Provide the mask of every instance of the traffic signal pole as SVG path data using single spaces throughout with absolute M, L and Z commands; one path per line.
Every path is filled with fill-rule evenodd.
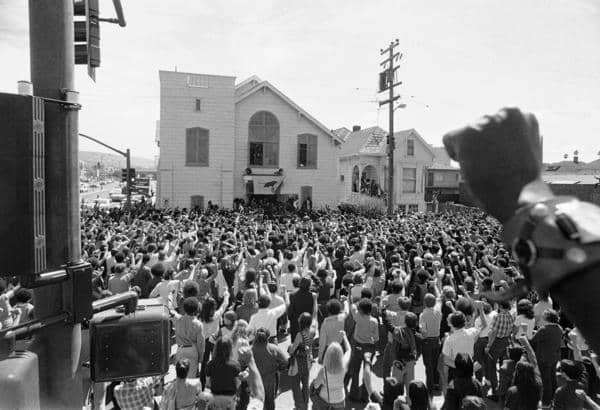
M 126 159 L 126 174 L 127 176 L 126 181 L 126 185 L 127 201 L 126 203 L 127 209 L 130 209 L 131 203 L 131 178 L 131 161 L 130 150 L 129 148 L 124 152 L 105 143 L 97 139 L 83 133 L 79 133 L 79 136 L 83 137 L 99 144 L 125 157 Z
M 78 111 L 59 104 L 45 104 L 45 162 L 47 267 L 51 269 L 60 267 L 66 263 L 77 263 L 81 259 L 78 176 Z M 29 0 L 30 52 L 31 76 L 35 96 L 67 101 L 71 100 L 74 93 L 73 0 Z M 76 376 L 81 348 L 81 328 L 79 324 L 74 325 L 60 322 L 45 328 L 35 335 L 31 350 L 38 354 L 40 385 L 40 403 L 42 408 L 82 409 L 82 400 L 81 380 Z M 65 300 L 72 294 L 72 281 L 38 288 L 34 290 L 34 303 L 36 318 L 63 313 Z
M 129 147 L 126 151 L 126 171 L 127 169 L 126 192 L 127 198 L 126 203 L 126 205 L 128 212 L 131 208 L 131 184 L 132 180 L 131 175 L 130 169 L 131 171 L 131 161 L 130 150 Z

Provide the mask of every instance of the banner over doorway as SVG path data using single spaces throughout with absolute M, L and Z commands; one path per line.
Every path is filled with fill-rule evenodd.
M 253 185 L 253 195 L 273 195 L 278 194 L 279 190 L 282 185 L 284 181 L 284 177 L 280 175 L 252 175 L 250 176 L 245 176 L 244 178 L 245 182 L 252 181 Z

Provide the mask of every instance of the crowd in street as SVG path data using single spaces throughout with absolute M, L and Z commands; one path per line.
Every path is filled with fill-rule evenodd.
M 500 238 L 500 224 L 477 209 L 467 208 L 439 213 L 400 213 L 392 217 L 370 218 L 329 209 L 298 212 L 276 204 L 210 210 L 158 209 L 144 203 L 125 215 L 124 211 L 91 209 L 82 211 L 82 255 L 94 266 L 93 295 L 97 299 L 135 289 L 141 298 L 158 298 L 172 315 L 175 379 L 160 390 L 160 404 L 154 404 L 157 378 L 130 379 L 117 385 L 111 393 L 115 407 L 125 409 L 153 408 L 176 409 L 209 408 L 220 409 L 275 408 L 282 374 L 291 379 L 295 409 L 340 409 L 352 403 L 374 409 L 433 409 L 432 397 L 443 395 L 443 409 L 484 409 L 491 405 L 511 409 L 536 409 L 540 406 L 558 409 L 595 408 L 600 385 L 598 360 L 549 294 L 530 293 L 505 301 L 493 297 L 522 279 L 519 270 Z M 25 294 L 13 292 L 5 282 L 0 283 L 0 319 L 5 325 L 17 307 L 30 302 Z M 422 358 L 426 376 L 422 381 L 415 378 L 415 363 Z M 374 388 L 374 377 L 383 377 L 383 389 Z M 310 377 L 313 365 L 319 369 L 314 378 Z

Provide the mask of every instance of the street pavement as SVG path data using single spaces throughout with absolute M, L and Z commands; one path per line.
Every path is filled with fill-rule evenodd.
M 79 194 L 80 196 L 79 203 L 82 199 L 86 202 L 91 201 L 97 198 L 109 198 L 109 192 L 120 187 L 118 183 L 111 183 L 97 188 L 88 188 L 88 191 Z

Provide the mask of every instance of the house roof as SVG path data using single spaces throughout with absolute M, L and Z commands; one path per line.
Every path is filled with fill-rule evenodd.
M 600 182 L 600 174 L 563 174 L 552 172 L 542 172 L 542 180 L 549 184 L 595 184 Z
M 239 83 L 235 85 L 235 93 L 236 95 L 240 95 L 244 93 L 254 86 L 262 81 L 258 76 L 254 75 L 250 77 Z
M 335 134 L 298 105 L 273 85 L 267 81 L 261 81 L 259 83 L 238 95 L 236 97 L 235 103 L 237 104 L 252 95 L 256 92 L 266 87 L 283 100 L 325 133 L 327 135 L 331 137 L 336 143 L 342 144 L 344 141 Z
M 444 163 L 440 163 L 436 161 L 428 169 L 433 170 L 452 171 L 460 171 L 460 168 L 449 165 Z
M 378 126 L 374 126 L 357 131 L 353 131 L 348 134 L 345 139 L 340 157 L 363 154 L 372 155 L 385 155 L 386 139 L 387 132 Z
M 377 126 L 375 126 L 356 131 L 350 132 L 346 138 L 342 150 L 341 156 L 361 155 L 373 155 L 382 156 L 387 154 L 387 141 L 386 137 L 388 132 Z M 413 137 L 420 141 L 423 146 L 435 157 L 435 153 L 433 149 L 420 135 L 415 129 L 408 129 L 393 133 L 396 140 L 396 147 L 399 139 L 404 138 Z
M 393 134 L 396 140 L 397 141 L 399 137 L 414 137 L 419 140 L 426 150 L 430 152 L 434 158 L 436 157 L 436 153 L 432 146 L 424 140 L 420 134 L 413 128 L 406 130 L 404 130 Z M 396 141 L 396 146 L 398 145 Z
M 236 85 L 235 87 L 236 89 L 241 87 L 253 81 L 260 82 L 262 81 L 258 76 L 254 75 L 250 77 L 237 84 Z
M 331 131 L 337 136 L 344 141 L 345 141 L 348 136 L 352 131 L 345 127 L 342 127 Z

